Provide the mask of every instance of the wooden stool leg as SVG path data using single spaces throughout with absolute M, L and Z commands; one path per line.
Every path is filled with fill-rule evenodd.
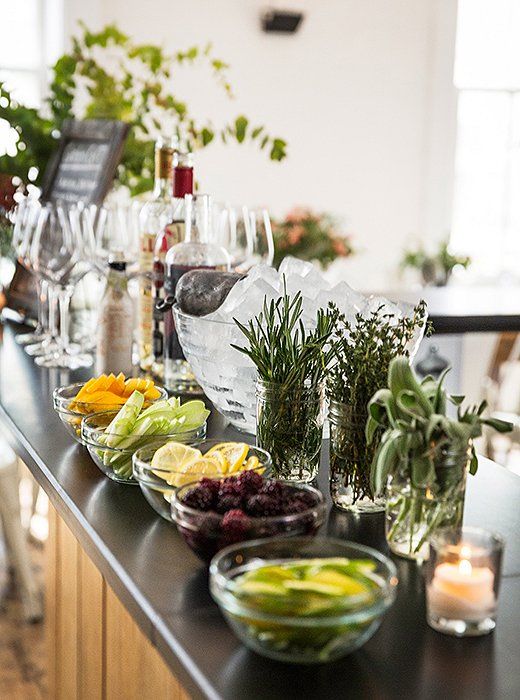
M 0 465 L 0 516 L 2 520 L 5 538 L 12 565 L 15 571 L 17 581 L 21 588 L 22 601 L 26 619 L 31 622 L 36 622 L 42 618 L 42 603 L 40 594 L 33 575 L 25 535 L 21 523 L 20 516 L 18 467 L 16 458 L 13 454 L 13 460 L 4 460 Z

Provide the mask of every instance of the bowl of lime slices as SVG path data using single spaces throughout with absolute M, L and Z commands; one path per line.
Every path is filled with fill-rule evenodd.
M 355 543 L 328 538 L 280 538 L 238 543 L 221 550 L 213 559 L 210 568 L 210 591 L 233 631 L 249 648 L 265 657 L 292 663 L 322 663 L 342 657 L 358 649 L 374 635 L 385 612 L 394 602 L 398 582 L 395 567 L 390 559 L 373 549 Z
M 241 442 L 224 442 L 217 440 L 203 440 L 183 444 L 176 440 L 167 440 L 159 438 L 135 451 L 132 460 L 133 477 L 139 484 L 145 498 L 158 514 L 171 522 L 171 513 L 170 504 L 173 493 L 177 488 L 199 481 L 204 478 L 221 478 L 238 474 L 247 470 L 254 470 L 266 475 L 271 469 L 271 459 L 269 454 L 260 448 Z

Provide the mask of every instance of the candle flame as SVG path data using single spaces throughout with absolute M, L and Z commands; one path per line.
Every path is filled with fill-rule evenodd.
M 461 558 L 469 560 L 471 557 L 471 549 L 468 545 L 464 545 L 461 547 L 460 554 Z
M 462 575 L 467 576 L 471 576 L 472 572 L 472 566 L 469 560 L 465 559 L 462 559 L 459 563 L 459 571 Z

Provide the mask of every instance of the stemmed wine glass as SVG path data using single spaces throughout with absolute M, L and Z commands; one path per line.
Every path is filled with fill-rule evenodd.
M 246 265 L 250 268 L 255 265 L 262 264 L 271 265 L 274 257 L 274 242 L 269 214 L 265 208 L 253 208 L 243 207 L 243 214 L 248 244 Z
M 29 253 L 32 239 L 35 232 L 37 219 L 42 204 L 37 200 L 26 197 L 18 205 L 16 209 L 12 243 L 19 264 L 36 277 L 37 297 L 37 325 L 33 332 L 16 335 L 16 343 L 26 346 L 26 351 L 30 354 L 37 354 L 41 349 L 43 344 L 49 339 L 48 318 L 45 313 L 45 307 L 47 300 L 47 282 L 32 269 Z
M 138 268 L 139 256 L 139 215 L 141 204 L 137 202 L 130 201 L 107 204 L 98 207 L 94 206 L 87 207 L 82 214 L 82 225 L 89 228 L 89 236 L 94 242 L 94 247 L 92 251 L 92 259 L 96 268 L 102 275 L 106 274 L 107 266 L 110 256 L 116 254 L 122 257 L 127 264 L 127 271 L 130 278 L 135 277 L 139 272 Z
M 50 334 L 56 345 L 46 354 L 35 359 L 36 363 L 43 367 L 75 369 L 90 366 L 93 360 L 92 355 L 76 352 L 69 342 L 69 312 L 70 300 L 76 284 L 91 268 L 88 258 L 89 242 L 84 234 L 84 230 L 79 224 L 79 210 L 77 206 L 70 206 L 60 203 L 46 203 L 41 209 L 39 213 L 34 236 L 31 243 L 29 255 L 34 269 L 48 283 L 50 300 L 49 313 Z M 59 335 L 55 307 L 53 302 L 56 297 L 59 305 L 60 327 Z
M 244 208 L 215 204 L 214 218 L 215 224 L 214 229 L 216 236 L 216 242 L 226 249 L 231 259 L 231 266 L 232 270 L 241 271 L 248 268 L 244 268 L 249 252 L 249 242 L 246 222 L 244 219 Z

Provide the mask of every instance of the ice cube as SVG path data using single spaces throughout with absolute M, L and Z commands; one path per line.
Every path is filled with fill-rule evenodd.
M 289 256 L 284 258 L 280 265 L 279 270 L 280 278 L 284 275 L 288 276 L 294 274 L 294 275 L 305 276 L 317 268 L 312 263 Z
M 247 279 L 250 284 L 254 284 L 258 280 L 264 280 L 274 288 L 280 290 L 280 276 L 275 268 L 264 264 L 260 264 L 253 267 L 248 274 Z

